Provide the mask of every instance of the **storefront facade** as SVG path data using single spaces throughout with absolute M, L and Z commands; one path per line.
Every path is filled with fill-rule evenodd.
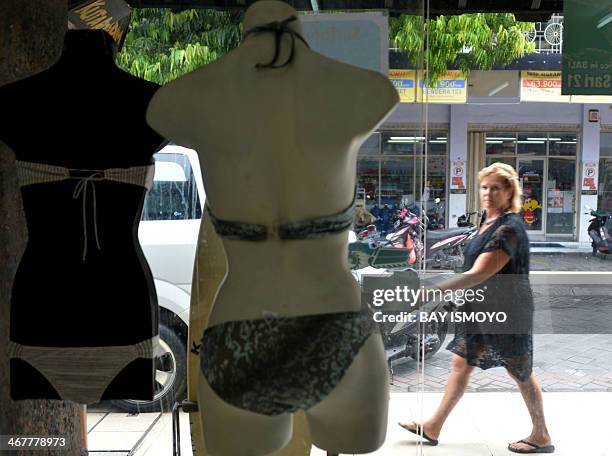
M 428 131 L 419 129 L 417 120 L 424 117 L 424 105 L 417 103 L 400 105 L 376 134 L 370 137 L 360 151 L 358 162 L 358 183 L 364 192 L 368 209 L 385 208 L 394 209 L 421 202 L 427 205 L 429 215 L 436 206 L 445 226 L 456 226 L 457 217 L 466 212 L 478 209 L 477 173 L 481 168 L 495 162 L 505 162 L 517 169 L 524 194 L 522 216 L 531 240 L 535 242 L 573 242 L 588 243 L 587 227 L 589 216 L 584 213 L 585 205 L 612 210 L 612 112 L 607 104 L 520 102 L 516 100 L 469 99 L 466 104 L 430 104 L 427 109 Z M 585 187 L 588 165 L 598 162 L 597 187 Z M 465 189 L 451 185 L 456 172 L 464 172 Z M 426 177 L 423 167 L 425 153 L 428 165 Z M 592 111 L 598 111 L 597 121 L 593 122 Z M 440 199 L 439 205 L 434 204 L 436 197 Z

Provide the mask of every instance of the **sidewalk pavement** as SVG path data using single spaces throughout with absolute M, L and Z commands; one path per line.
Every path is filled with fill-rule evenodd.
M 612 392 L 612 334 L 535 334 L 534 339 L 534 358 L 533 371 L 545 392 Z M 438 352 L 431 359 L 425 360 L 424 377 L 424 390 L 430 392 L 442 392 L 446 385 L 447 379 L 450 373 L 452 353 L 444 349 L 453 335 L 449 335 Z M 468 392 L 487 392 L 518 391 L 517 387 L 504 368 L 499 367 L 485 370 L 475 369 L 471 375 Z M 413 392 L 421 390 L 421 378 L 417 369 L 417 363 L 409 357 L 393 363 L 394 375 L 391 390 L 397 392 Z
M 400 428 L 396 423 L 424 419 L 434 410 L 442 397 L 442 393 L 424 393 L 420 401 L 418 393 L 391 393 L 390 399 L 387 437 L 382 447 L 368 456 L 506 456 L 513 455 L 507 449 L 507 443 L 526 437 L 530 431 L 530 417 L 519 393 L 500 392 L 496 393 L 466 393 L 449 418 L 440 436 L 438 446 L 418 445 L 420 438 Z M 609 441 L 609 416 L 612 409 L 612 393 L 543 393 L 547 425 L 556 449 L 555 456 L 612 456 L 612 446 Z M 102 414 L 89 413 L 90 456 L 172 456 L 171 414 L 167 413 L 155 421 L 159 414 L 145 414 L 130 416 L 124 413 Z M 192 456 L 187 413 L 181 413 L 181 442 L 182 456 Z M 313 447 L 309 456 L 327 456 L 326 451 Z
M 420 438 L 400 428 L 396 423 L 426 418 L 436 407 L 443 395 L 436 393 L 424 393 L 421 408 L 417 393 L 391 393 L 387 437 L 383 446 L 375 452 L 367 454 L 373 456 L 506 456 L 515 454 L 507 450 L 507 443 L 526 437 L 530 431 L 530 418 L 519 393 L 467 393 L 450 416 L 440 436 L 438 446 L 418 445 Z M 609 412 L 612 408 L 612 393 L 544 393 L 544 400 L 547 425 L 556 449 L 555 456 L 612 456 L 612 446 L 609 441 Z M 326 452 L 313 447 L 310 456 L 325 456 Z
M 612 271 L 612 255 L 605 257 L 595 257 L 590 253 L 561 252 L 553 253 L 536 253 L 532 252 L 530 256 L 530 265 L 532 271 Z

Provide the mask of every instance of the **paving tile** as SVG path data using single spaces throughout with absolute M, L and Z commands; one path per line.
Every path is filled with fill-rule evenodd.
M 588 364 L 593 362 L 595 358 L 591 358 L 582 356 L 574 356 L 570 358 L 568 358 L 568 361 L 581 364 Z
M 105 451 L 101 452 L 95 451 L 90 451 L 86 454 L 88 454 L 88 456 L 129 456 L 130 452 L 125 452 Z
M 100 423 L 100 422 L 107 414 L 108 413 L 100 412 L 87 412 L 86 419 L 88 433 L 93 428 Z
M 143 432 L 98 432 L 94 430 L 94 431 L 88 434 L 88 441 L 89 449 L 96 451 L 131 451 L 131 450 L 142 436 Z
M 109 413 L 95 428 L 95 432 L 143 432 L 147 430 L 159 415 L 159 413 L 141 413 L 136 415 L 132 415 L 124 413 Z

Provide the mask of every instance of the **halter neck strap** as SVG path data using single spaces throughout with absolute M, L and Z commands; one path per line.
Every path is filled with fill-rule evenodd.
M 275 21 L 254 27 L 245 32 L 244 38 L 251 34 L 266 32 L 273 32 L 275 35 L 275 49 L 274 56 L 270 62 L 266 64 L 258 63 L 254 66 L 259 69 L 268 68 L 282 68 L 291 63 L 294 57 L 295 47 L 295 39 L 296 37 L 302 41 L 308 48 L 309 46 L 305 39 L 298 33 L 289 27 L 290 23 L 298 19 L 293 15 L 282 21 Z M 289 56 L 285 62 L 281 64 L 277 64 L 280 52 L 280 44 L 281 38 L 284 33 L 288 33 L 291 37 L 291 51 Z

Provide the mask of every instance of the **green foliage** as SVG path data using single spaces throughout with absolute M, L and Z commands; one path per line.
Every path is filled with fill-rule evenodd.
M 428 63 L 429 77 L 433 83 L 446 73 L 449 64 L 455 63 L 467 77 L 472 68 L 489 70 L 495 65 L 507 65 L 516 59 L 535 50 L 535 44 L 527 42 L 523 34 L 533 28 L 533 23 L 517 22 L 513 14 L 505 13 L 478 13 L 453 16 L 440 16 L 434 20 L 424 21 L 422 17 L 405 15 L 390 19 L 390 35 L 393 45 L 407 52 L 409 58 L 417 68 L 424 68 Z
M 218 58 L 237 46 L 241 38 L 240 19 L 239 14 L 207 10 L 189 10 L 173 14 L 169 9 L 135 9 L 132 13 L 130 28 L 117 62 L 120 67 L 134 75 L 160 84 L 164 84 Z

